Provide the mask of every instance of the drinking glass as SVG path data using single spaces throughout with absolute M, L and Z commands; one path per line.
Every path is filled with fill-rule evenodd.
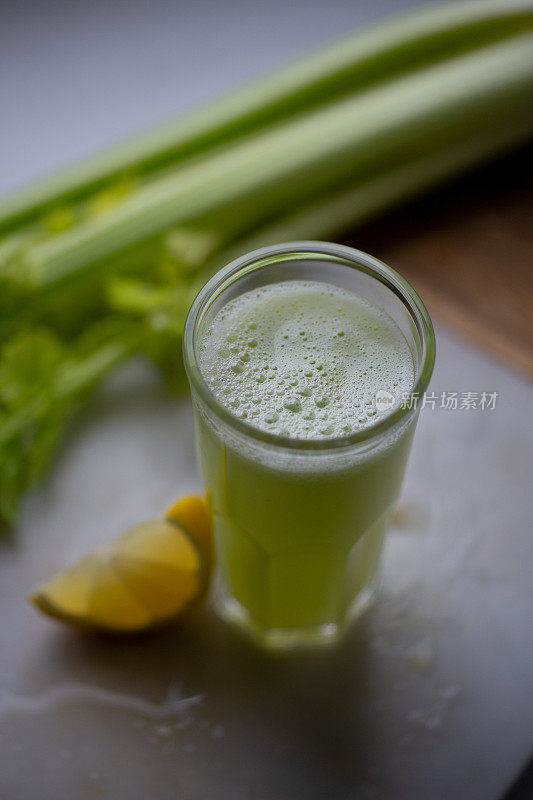
M 367 428 L 337 438 L 297 439 L 260 430 L 225 407 L 205 382 L 198 363 L 199 343 L 219 310 L 237 296 L 262 286 L 289 280 L 322 281 L 348 290 L 378 306 L 393 318 L 408 344 L 414 363 L 413 397 L 420 396 L 429 384 L 435 357 L 434 331 L 427 310 L 413 288 L 395 271 L 370 255 L 346 246 L 320 242 L 294 242 L 262 248 L 234 260 L 211 278 L 198 294 L 190 310 L 184 330 L 184 360 L 192 392 L 198 459 L 213 517 L 217 566 L 215 605 L 224 618 L 237 622 L 266 647 L 285 648 L 303 644 L 333 643 L 351 621 L 361 613 L 373 596 L 385 531 L 400 490 L 418 414 L 416 404 L 393 397 L 388 386 L 376 394 L 377 411 L 392 410 Z

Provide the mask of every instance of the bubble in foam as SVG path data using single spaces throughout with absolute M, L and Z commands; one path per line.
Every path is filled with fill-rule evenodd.
M 318 438 L 343 436 L 371 425 L 399 405 L 404 394 L 411 390 L 413 382 L 413 361 L 407 344 L 396 324 L 386 313 L 350 292 L 319 282 L 293 281 L 271 285 L 249 292 L 229 302 L 215 317 L 200 344 L 200 368 L 206 381 L 216 396 L 234 413 L 259 428 L 295 438 Z M 389 391 L 398 400 L 387 412 L 380 411 L 374 404 L 378 389 Z
M 294 413 L 298 413 L 301 409 L 301 403 L 299 399 L 295 397 L 290 397 L 285 400 L 283 406 L 288 410 Z

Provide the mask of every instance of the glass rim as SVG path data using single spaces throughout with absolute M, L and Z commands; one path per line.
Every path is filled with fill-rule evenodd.
M 183 333 L 183 357 L 189 382 L 209 409 L 228 426 L 260 443 L 294 451 L 332 451 L 360 445 L 381 437 L 402 421 L 416 413 L 416 408 L 398 406 L 393 412 L 365 428 L 340 437 L 299 439 L 265 431 L 236 416 L 218 400 L 204 379 L 199 367 L 196 351 L 197 329 L 213 301 L 236 280 L 243 276 L 267 267 L 318 256 L 343 266 L 364 272 L 382 283 L 398 297 L 407 309 L 414 323 L 420 340 L 421 360 L 412 390 L 413 396 L 420 396 L 426 389 L 432 374 L 435 358 L 435 338 L 433 326 L 427 309 L 416 291 L 400 274 L 380 260 L 355 248 L 328 242 L 306 240 L 271 245 L 251 251 L 233 260 L 216 272 L 198 292 L 188 312 Z

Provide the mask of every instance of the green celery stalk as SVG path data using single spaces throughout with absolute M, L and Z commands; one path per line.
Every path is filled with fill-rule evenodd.
M 529 0 L 473 0 L 418 11 L 354 35 L 321 50 L 206 107 L 110 150 L 56 176 L 11 197 L 0 208 L 0 231 L 6 231 L 24 222 L 30 222 L 55 205 L 79 200 L 120 176 L 131 175 L 138 177 L 190 158 L 284 119 L 397 76 L 508 37 L 533 27 L 533 3 Z
M 415 198 L 428 189 L 449 181 L 466 170 L 474 168 L 502 150 L 512 146 L 521 140 L 524 132 L 518 128 L 512 131 L 488 131 L 483 138 L 465 142 L 446 150 L 418 158 L 354 185 L 342 186 L 329 193 L 302 206 L 293 214 L 284 215 L 225 248 L 209 261 L 202 278 L 243 254 L 265 246 L 281 242 L 312 238 L 323 239 L 363 224 L 400 203 Z
M 142 245 L 173 227 L 196 223 L 230 231 L 233 238 L 279 214 L 330 190 L 342 181 L 358 182 L 386 168 L 471 141 L 482 140 L 487 129 L 501 133 L 501 146 L 518 143 L 533 132 L 533 34 L 526 34 L 398 79 L 275 128 L 182 169 L 141 190 L 106 215 L 30 247 L 20 257 L 19 270 L 35 288 L 56 286 L 86 272 L 111 268 L 114 259 L 126 259 Z

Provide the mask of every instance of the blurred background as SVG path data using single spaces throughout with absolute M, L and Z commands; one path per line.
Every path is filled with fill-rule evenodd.
M 188 399 L 168 394 L 159 373 L 143 359 L 132 359 L 112 373 L 69 425 L 49 469 L 29 494 L 0 542 L 0 795 L 11 798 L 140 798 L 198 800 L 264 800 L 380 798 L 495 800 L 531 796 L 532 784 L 526 775 L 516 784 L 533 751 L 531 470 L 533 466 L 533 434 L 530 420 L 533 330 L 531 148 L 525 139 L 505 153 L 425 194 L 336 233 L 334 238 L 374 254 L 405 275 L 421 293 L 437 326 L 438 361 L 431 388 L 436 393 L 497 393 L 495 410 L 424 409 L 402 500 L 384 558 L 382 593 L 374 609 L 334 652 L 267 661 L 205 610 L 202 625 L 125 643 L 83 639 L 40 618 L 24 599 L 33 585 L 129 525 L 155 514 L 180 493 L 198 489 Z M 0 198 L 223 94 L 338 37 L 395 14 L 435 4 L 403 0 L 246 2 L 242 0 L 42 2 L 23 0 L 0 11 Z M 168 354 L 157 347 L 149 354 L 168 371 Z M 5 490 L 11 451 L 5 450 Z M 533 113 L 525 100 L 523 118 Z

